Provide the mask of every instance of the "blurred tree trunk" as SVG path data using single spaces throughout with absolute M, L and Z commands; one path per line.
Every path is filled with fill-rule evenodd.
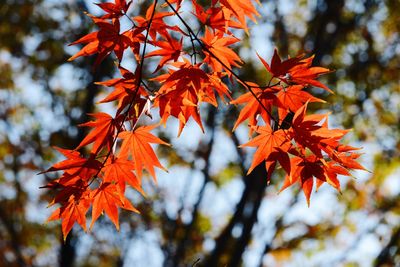
M 253 227 L 257 221 L 257 214 L 267 186 L 267 174 L 264 165 L 262 164 L 255 168 L 253 172 L 244 179 L 245 183 L 245 187 L 240 200 L 237 205 L 234 213 L 229 222 L 215 241 L 215 248 L 201 265 L 204 266 L 226 266 L 224 265 L 235 267 L 240 265 L 243 253 L 250 240 Z M 235 238 L 233 230 L 236 226 L 240 231 L 240 235 Z

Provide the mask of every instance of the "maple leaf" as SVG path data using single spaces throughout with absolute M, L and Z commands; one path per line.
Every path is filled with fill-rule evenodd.
M 119 67 L 120 72 L 123 78 L 117 78 L 106 81 L 95 83 L 97 84 L 110 87 L 115 87 L 114 91 L 113 91 L 103 99 L 99 103 L 105 103 L 118 100 L 118 107 L 116 116 L 120 115 L 128 105 L 132 102 L 134 97 L 134 106 L 131 111 L 137 112 L 133 116 L 137 118 L 141 114 L 149 96 L 146 90 L 141 86 L 137 89 L 138 84 L 137 75 L 124 68 L 120 66 Z
M 255 16 L 259 16 L 259 14 L 253 4 L 251 0 L 212 0 L 212 3 L 214 6 L 216 2 L 219 1 L 223 7 L 233 13 L 233 14 L 237 19 L 240 23 L 242 29 L 247 33 L 248 33 L 247 23 L 246 21 L 246 17 L 251 19 L 251 20 L 255 22 L 256 20 Z
M 241 110 L 233 128 L 234 131 L 241 123 L 248 119 L 249 119 L 248 125 L 250 126 L 250 129 L 258 124 L 257 117 L 258 119 L 259 114 L 263 120 L 266 124 L 270 124 L 271 119 L 270 115 L 272 110 L 272 105 L 276 102 L 275 97 L 276 99 L 275 93 L 279 91 L 279 88 L 275 87 L 264 89 L 259 88 L 258 85 L 250 82 L 246 82 L 247 86 L 252 86 L 253 91 L 257 97 L 256 99 L 251 92 L 246 93 L 238 97 L 237 99 L 230 102 L 232 104 L 246 104 Z M 252 132 L 250 130 L 250 135 Z M 261 106 L 260 101 L 262 104 Z
M 159 34 L 167 40 L 170 35 L 167 30 L 171 30 L 186 35 L 177 25 L 173 26 L 169 25 L 164 22 L 164 18 L 175 15 L 175 12 L 163 12 L 157 11 L 154 15 L 152 14 L 154 9 L 154 3 L 147 8 L 145 17 L 139 16 L 134 17 L 133 19 L 137 24 L 137 28 L 143 30 L 147 29 L 151 20 L 151 26 L 149 29 L 149 34 L 153 41 L 157 40 L 157 34 Z
M 324 74 L 331 72 L 330 70 L 325 68 L 319 67 L 311 67 L 312 62 L 314 55 L 308 58 L 304 58 L 304 55 L 299 55 L 293 58 L 282 61 L 278 54 L 277 49 L 275 49 L 270 65 L 260 56 L 257 54 L 260 60 L 267 70 L 267 71 L 271 73 L 273 77 L 277 78 L 289 85 L 294 84 L 299 84 L 305 86 L 311 85 L 322 88 L 326 90 L 331 93 L 333 93 L 329 88 L 320 82 L 315 79 Z
M 51 214 L 47 220 L 47 222 L 62 219 L 62 230 L 64 242 L 76 221 L 86 232 L 86 214 L 90 206 L 90 202 L 87 191 L 85 194 L 81 194 L 78 196 L 75 194 L 70 196 L 69 200 Z
M 206 26 L 205 35 L 201 39 L 205 46 L 208 48 L 209 52 L 205 51 L 204 52 L 206 56 L 203 61 L 207 63 L 212 67 L 212 69 L 217 72 L 221 72 L 225 68 L 231 69 L 232 65 L 236 67 L 240 66 L 239 64 L 243 63 L 239 56 L 230 48 L 228 46 L 236 43 L 240 40 L 238 38 L 230 36 L 228 37 L 224 37 L 224 33 L 220 31 L 210 32 Z M 225 65 L 226 67 L 222 66 Z
M 301 85 L 294 85 L 286 87 L 280 87 L 282 88 L 276 95 L 277 104 L 278 108 L 279 116 L 280 120 L 283 120 L 290 111 L 294 113 L 300 108 L 307 102 L 318 102 L 325 103 L 326 101 L 320 99 L 313 96 L 307 92 L 303 90 L 305 88 Z
M 154 102 L 154 107 L 159 107 L 159 111 L 161 118 L 161 122 L 165 124 L 170 115 L 178 119 L 180 124 L 178 136 L 180 135 L 189 118 L 193 118 L 204 132 L 198 106 L 202 102 L 208 102 L 215 106 L 218 105 L 215 93 L 216 91 L 223 101 L 225 97 L 231 99 L 229 88 L 220 80 L 227 74 L 213 72 L 207 73 L 201 69 L 201 64 L 192 65 L 188 60 L 184 59 L 184 62 L 171 63 L 170 65 L 179 69 L 169 69 L 169 73 L 161 75 L 154 79 L 163 84 L 156 95 Z
M 121 191 L 124 192 L 125 190 L 125 183 L 127 183 L 143 195 L 145 195 L 141 187 L 141 182 L 132 171 L 135 169 L 135 164 L 131 161 L 122 158 L 118 158 L 111 155 L 104 166 L 102 170 L 104 172 L 103 181 L 106 182 L 115 183 L 119 186 Z
M 229 27 L 236 28 L 241 28 L 241 24 L 237 22 L 230 19 L 232 12 L 228 12 L 222 7 L 211 6 L 210 8 L 205 9 L 194 0 L 192 2 L 194 7 L 195 15 L 201 23 L 208 26 L 213 30 L 219 30 L 223 32 L 230 33 L 228 29 Z
M 96 155 L 104 145 L 109 151 L 113 143 L 114 137 L 114 132 L 115 134 L 118 118 L 117 120 L 105 113 L 94 113 L 89 115 L 95 118 L 97 120 L 84 123 L 79 125 L 80 126 L 92 127 L 94 128 L 81 142 L 76 149 L 79 149 L 91 143 L 94 143 L 91 152 Z
M 179 127 L 178 136 L 180 135 L 183 129 L 190 118 L 194 119 L 204 133 L 204 128 L 201 119 L 198 106 L 198 97 L 196 93 L 192 88 L 188 88 L 188 90 L 181 90 L 177 89 L 162 93 L 157 94 L 154 104 L 155 107 L 159 107 L 159 111 L 161 118 L 161 122 L 165 124 L 169 116 L 173 116 L 179 120 Z
M 273 77 L 280 78 L 284 78 L 284 76 L 288 73 L 290 69 L 297 65 L 301 60 L 303 57 L 303 55 L 299 55 L 299 56 L 282 61 L 278 53 L 276 48 L 275 47 L 273 56 L 271 60 L 271 65 L 268 64 L 261 56 L 257 54 L 258 57 L 269 73 L 271 73 Z
M 286 175 L 282 188 L 281 187 L 280 192 L 297 182 L 299 182 L 307 201 L 308 207 L 310 204 L 310 198 L 312 191 L 314 183 L 314 177 L 322 181 L 326 181 L 325 171 L 322 163 L 318 157 L 314 155 L 302 158 L 296 156 L 290 159 L 291 170 L 290 174 Z
M 286 80 L 290 83 L 296 83 L 306 85 L 310 85 L 322 88 L 331 93 L 334 93 L 329 88 L 320 82 L 315 79 L 324 74 L 331 72 L 329 69 L 321 67 L 311 67 L 312 61 L 314 56 L 300 60 L 299 64 L 290 69 Z
M 287 155 L 287 151 L 291 148 L 290 140 L 288 140 L 288 135 L 282 130 L 273 131 L 270 125 L 262 126 L 253 127 L 254 129 L 259 135 L 258 135 L 248 142 L 239 147 L 258 147 L 253 157 L 253 161 L 248 171 L 248 174 L 252 172 L 254 168 L 258 166 L 263 161 L 269 162 L 267 165 L 267 171 L 269 170 L 271 172 L 272 168 L 270 168 L 272 162 L 279 160 L 284 167 L 288 166 L 289 162 L 289 158 Z M 271 173 L 268 174 L 270 178 Z
M 171 63 L 171 66 L 178 68 L 177 70 L 173 69 L 170 69 L 168 74 L 161 75 L 154 79 L 162 84 L 156 95 L 154 102 L 154 107 L 159 107 L 159 111 L 162 123 L 166 122 L 169 116 L 172 116 L 179 119 L 180 124 L 178 136 L 182 132 L 183 128 L 191 116 L 193 118 L 204 132 L 198 108 L 199 100 L 199 95 L 205 95 L 201 93 L 204 88 L 210 86 L 210 76 L 200 68 L 200 64 L 193 65 L 186 60 L 182 62 Z
M 333 160 L 339 163 L 343 160 L 342 157 L 346 157 L 351 155 L 354 154 L 353 158 L 358 158 L 358 156 L 362 154 L 359 154 L 352 151 L 356 150 L 360 150 L 362 148 L 351 147 L 353 146 L 344 145 L 339 142 L 340 136 L 336 137 L 322 140 L 320 144 L 322 150 Z M 358 169 L 366 170 L 361 165 L 357 165 Z M 344 134 L 348 132 L 347 130 L 343 130 Z M 351 157 L 350 160 L 352 160 Z
M 218 107 L 218 103 L 217 98 L 215 92 L 217 93 L 220 99 L 224 102 L 226 103 L 225 98 L 232 100 L 230 93 L 231 93 L 228 87 L 222 80 L 222 78 L 226 77 L 228 75 L 225 73 L 217 72 L 213 72 L 211 73 L 207 73 L 208 78 L 207 82 L 203 82 L 203 86 L 200 91 L 198 91 L 197 95 L 200 102 L 206 102 L 211 104 L 216 107 Z
M 331 130 L 327 129 L 321 130 L 322 127 L 319 123 L 328 116 L 325 114 L 317 114 L 305 116 L 308 102 L 298 109 L 293 118 L 292 127 L 289 131 L 292 135 L 297 144 L 303 149 L 308 148 L 316 155 L 321 158 L 322 158 L 320 143 L 323 139 L 336 138 L 334 137 L 343 136 L 343 132 L 339 130 Z
M 130 0 L 127 4 L 126 0 L 115 0 L 115 3 L 108 2 L 104 3 L 96 3 L 96 5 L 97 5 L 106 12 L 109 13 L 103 16 L 100 18 L 105 19 L 111 19 L 118 18 L 124 15 L 127 11 L 132 2 Z
M 89 56 L 98 53 L 94 66 L 97 66 L 108 55 L 109 55 L 113 50 L 120 62 L 122 59 L 123 53 L 126 48 L 131 45 L 131 40 L 124 33 L 120 34 L 120 24 L 119 20 L 115 20 L 111 23 L 106 20 L 89 15 L 95 23 L 101 30 L 94 32 L 88 34 L 74 42 L 69 45 L 82 44 L 80 43 L 86 44 L 80 51 L 67 60 L 70 61 L 82 56 Z
M 156 72 L 162 67 L 169 61 L 172 60 L 175 62 L 177 61 L 181 54 L 182 48 L 182 40 L 178 41 L 174 39 L 169 36 L 168 35 L 166 41 L 153 41 L 152 44 L 161 48 L 151 52 L 146 55 L 145 57 L 161 56 L 162 57 L 155 71 L 153 72 Z
M 346 169 L 341 166 L 337 165 L 335 162 L 331 161 L 322 167 L 324 168 L 326 181 L 325 181 L 318 179 L 316 181 L 317 190 L 324 182 L 326 182 L 335 188 L 340 192 L 341 192 L 339 179 L 337 177 L 338 175 L 351 176 L 350 172 Z
M 347 168 L 351 169 L 368 170 L 355 160 L 363 154 L 357 153 L 341 152 L 335 154 L 334 159 L 335 160 L 343 166 Z
M 137 61 L 140 61 L 141 54 L 140 47 L 142 42 L 143 44 L 146 40 L 144 33 L 143 35 L 144 28 L 135 27 L 129 30 L 128 30 L 121 34 L 123 35 L 129 39 L 129 46 L 134 56 Z
M 64 155 L 67 159 L 63 161 L 57 163 L 47 170 L 40 173 L 40 174 L 50 172 L 64 170 L 67 175 L 64 179 L 71 179 L 78 176 L 84 180 L 89 180 L 99 171 L 101 167 L 101 163 L 95 159 L 93 154 L 88 158 L 83 158 L 78 151 L 72 150 L 63 149 L 56 147 L 54 148 Z
M 121 192 L 120 188 L 113 184 L 105 182 L 101 184 L 99 188 L 91 192 L 91 198 L 93 199 L 92 210 L 92 219 L 90 227 L 91 230 L 95 222 L 104 211 L 108 216 L 114 224 L 119 231 L 118 207 L 135 212 L 140 213 L 137 209 L 133 207 L 129 200 L 124 196 L 123 192 Z
M 155 143 L 157 144 L 170 145 L 149 132 L 158 125 L 152 125 L 148 126 L 142 126 L 137 128 L 132 131 L 124 131 L 119 134 L 119 136 L 123 141 L 121 147 L 120 154 L 119 154 L 121 158 L 127 158 L 129 154 L 132 155 L 132 160 L 134 161 L 136 174 L 140 177 L 142 176 L 142 170 L 145 169 L 151 174 L 154 179 L 156 178 L 154 167 L 157 167 L 163 170 L 166 170 L 161 164 L 158 159 L 149 143 Z

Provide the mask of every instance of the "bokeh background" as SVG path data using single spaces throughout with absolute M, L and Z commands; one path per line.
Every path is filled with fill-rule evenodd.
M 400 57 L 400 0 L 299 0 L 263 1 L 259 9 L 261 17 L 238 49 L 246 64 L 239 72 L 243 78 L 263 82 L 265 73 L 255 56 L 256 52 L 269 59 L 275 46 L 284 57 L 302 52 L 315 55 L 314 63 L 335 70 L 323 80 L 336 92 L 330 96 L 316 89 L 315 94 L 329 102 L 310 106 L 317 112 L 332 111 L 332 127 L 353 128 L 345 142 L 364 148 L 361 161 L 371 172 L 354 172 L 354 178 L 342 178 L 342 194 L 325 185 L 311 198 L 311 206 L 307 207 L 304 197 L 295 187 L 278 194 L 283 174 L 277 171 L 268 187 L 262 169 L 258 168 L 249 176 L 245 176 L 253 151 L 237 149 L 237 145 L 247 141 L 246 128 L 231 132 L 238 109 L 226 106 L 218 110 L 208 106 L 202 108 L 207 133 L 202 134 L 196 125 L 190 124 L 177 140 L 177 124 L 158 131 L 159 135 L 173 144 L 173 149 L 159 147 L 157 151 L 170 173 L 159 172 L 157 186 L 149 179 L 143 182 L 149 197 L 145 199 L 130 191 L 131 202 L 142 211 L 142 215 L 120 212 L 121 228 L 118 233 L 108 218 L 101 218 L 90 233 L 85 233 L 78 227 L 74 228 L 66 242 L 62 242 L 60 222 L 45 223 L 53 208 L 46 208 L 52 193 L 38 188 L 54 177 L 37 174 L 62 158 L 50 146 L 72 148 L 79 144 L 87 129 L 75 126 L 89 119 L 85 116 L 92 111 L 105 90 L 92 83 L 116 76 L 114 63 L 107 59 L 94 73 L 91 68 L 94 58 L 83 58 L 70 63 L 66 60 L 79 49 L 66 45 L 94 29 L 84 11 L 99 13 L 98 9 L 89 1 L 59 0 L 0 0 L 0 266 L 208 266 L 400 266 Z M 139 14 L 150 1 L 134 1 L 133 14 Z M 235 95 L 242 93 L 241 88 L 231 88 Z M 149 66 L 148 73 L 155 69 Z

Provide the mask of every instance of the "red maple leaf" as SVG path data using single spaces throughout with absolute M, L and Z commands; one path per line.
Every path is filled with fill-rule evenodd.
M 351 176 L 350 172 L 345 168 L 332 161 L 323 166 L 325 172 L 325 176 L 326 180 L 325 181 L 323 180 L 317 179 L 316 182 L 317 189 L 325 182 L 329 184 L 340 192 L 341 191 L 340 186 L 340 182 L 337 176 L 339 175 L 350 176 Z
M 303 56 L 302 55 L 282 61 L 277 51 L 275 48 L 273 56 L 271 60 L 271 65 L 268 64 L 261 56 L 257 54 L 258 57 L 269 73 L 271 73 L 273 77 L 279 78 L 283 78 L 289 71 L 292 68 L 298 64 L 301 60 Z
M 200 91 L 198 91 L 197 95 L 200 102 L 206 102 L 211 104 L 216 107 L 218 107 L 218 102 L 215 92 L 222 101 L 226 103 L 225 98 L 232 100 L 230 93 L 231 93 L 228 87 L 222 80 L 222 78 L 227 77 L 227 73 L 215 72 L 210 72 L 212 73 L 207 73 L 208 79 L 207 81 L 203 82 L 203 86 Z
M 289 131 L 299 147 L 302 149 L 308 148 L 318 157 L 322 158 L 322 154 L 320 144 L 322 140 L 331 138 L 339 136 L 343 136 L 342 132 L 325 128 L 321 130 L 322 127 L 320 123 L 323 119 L 326 119 L 327 115 L 325 114 L 318 114 L 310 115 L 306 116 L 306 113 L 308 102 L 298 109 L 293 118 L 292 125 L 291 129 Z
M 154 3 L 147 8 L 145 17 L 139 16 L 134 17 L 133 20 L 137 23 L 137 28 L 143 31 L 147 29 L 151 20 L 151 26 L 149 30 L 149 35 L 153 41 L 157 40 L 157 33 L 166 39 L 170 36 L 168 30 L 175 31 L 180 33 L 185 34 L 178 26 L 172 26 L 165 23 L 164 18 L 169 17 L 176 14 L 173 12 L 164 12 L 158 11 L 153 15 L 152 15 L 154 8 Z
M 195 120 L 202 130 L 204 131 L 198 107 L 199 101 L 199 96 L 205 85 L 209 86 L 209 77 L 206 72 L 201 69 L 199 64 L 193 65 L 185 59 L 185 62 L 179 62 L 173 63 L 170 65 L 179 69 L 170 69 L 168 74 L 161 75 L 154 79 L 162 84 L 161 88 L 158 91 L 153 105 L 160 108 L 160 114 L 161 120 L 164 124 L 171 115 L 179 120 L 179 135 L 191 116 Z
M 260 60 L 267 70 L 267 71 L 271 73 L 273 77 L 277 78 L 289 85 L 294 84 L 299 84 L 305 86 L 311 85 L 322 88 L 326 90 L 331 93 L 333 93 L 329 88 L 320 82 L 315 79 L 322 75 L 330 72 L 330 70 L 325 68 L 319 67 L 311 67 L 312 61 L 314 57 L 304 58 L 304 55 L 301 55 L 282 61 L 278 53 L 276 48 L 270 65 L 262 58 L 257 54 Z
M 106 12 L 109 13 L 103 16 L 100 18 L 105 19 L 109 19 L 118 18 L 124 15 L 127 11 L 132 2 L 130 0 L 127 4 L 126 0 L 115 0 L 115 3 L 108 2 L 104 3 L 96 3 L 96 5 L 97 5 Z
M 308 157 L 303 158 L 299 157 L 295 157 L 291 158 L 290 162 L 291 168 L 290 174 L 286 175 L 283 186 L 280 190 L 281 191 L 292 185 L 297 182 L 299 182 L 306 198 L 308 205 L 310 205 L 310 198 L 312 191 L 314 183 L 314 177 L 322 181 L 326 181 L 325 172 L 322 163 L 318 157 L 313 155 Z
M 331 93 L 333 93 L 329 88 L 320 82 L 315 79 L 324 74 L 331 72 L 329 69 L 321 67 L 311 67 L 314 56 L 303 59 L 298 64 L 291 68 L 285 78 L 286 82 L 291 83 L 306 85 L 310 85 L 322 88 Z
M 130 46 L 132 40 L 124 34 L 126 33 L 120 33 L 120 24 L 119 20 L 114 20 L 111 23 L 106 20 L 89 15 L 95 23 L 101 30 L 94 32 L 88 34 L 74 42 L 69 45 L 82 44 L 80 43 L 86 44 L 80 51 L 68 59 L 70 61 L 82 56 L 89 56 L 97 53 L 98 55 L 94 64 L 95 68 L 108 55 L 109 55 L 113 50 L 120 62 L 124 52 L 126 48 Z

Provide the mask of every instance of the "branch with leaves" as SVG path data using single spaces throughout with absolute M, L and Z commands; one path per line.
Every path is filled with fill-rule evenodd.
M 243 106 L 234 126 L 235 131 L 242 123 L 247 123 L 251 140 L 240 147 L 255 147 L 256 151 L 248 173 L 261 164 L 265 164 L 268 183 L 278 163 L 287 174 L 281 190 L 299 182 L 308 202 L 315 183 L 317 188 L 326 182 L 340 191 L 339 175 L 349 176 L 352 169 L 364 169 L 356 160 L 360 155 L 357 148 L 342 144 L 340 140 L 349 131 L 328 128 L 328 114 L 307 115 L 307 107 L 312 102 L 325 102 L 309 93 L 309 87 L 318 87 L 332 93 L 328 87 L 317 80 L 318 76 L 331 72 L 325 68 L 312 66 L 313 57 L 298 56 L 282 60 L 275 50 L 270 64 L 258 55 L 269 76 L 266 86 L 243 80 L 235 70 L 245 64 L 233 48 L 241 42 L 236 33 L 243 31 L 249 33 L 248 20 L 255 21 L 259 15 L 252 0 L 212 0 L 206 7 L 193 0 L 184 7 L 191 7 L 191 12 L 183 10 L 182 0 L 165 0 L 164 4 L 156 0 L 148 7 L 146 13 L 132 18 L 128 13 L 133 3 L 125 0 L 115 0 L 115 3 L 104 3 L 96 4 L 106 13 L 99 17 L 88 15 L 100 29 L 77 40 L 73 44 L 85 44 L 83 48 L 69 59 L 98 54 L 93 68 L 98 67 L 105 58 L 114 54 L 122 77 L 97 83 L 114 89 L 99 103 L 115 102 L 117 106 L 114 116 L 101 112 L 90 114 L 94 119 L 80 126 L 93 128 L 74 150 L 56 148 L 66 159 L 54 165 L 45 172 L 62 171 L 62 176 L 44 186 L 58 192 L 51 204 L 59 205 L 48 221 L 61 219 L 64 238 L 76 222 L 86 231 L 86 215 L 90 208 L 92 212 L 90 229 L 103 211 L 119 229 L 118 208 L 139 212 L 125 196 L 126 187 L 130 186 L 145 196 L 141 185 L 144 171 L 156 179 L 155 168 L 164 169 L 150 144 L 169 145 L 150 132 L 161 124 L 167 124 L 171 117 L 179 121 L 179 136 L 191 117 L 204 132 L 199 106 L 206 102 L 217 107 L 222 102 Z M 155 117 L 150 115 L 153 109 L 158 109 L 160 122 L 153 125 L 139 125 L 141 116 Z M 244 87 L 248 92 L 233 100 L 228 85 L 225 81 Z M 145 58 L 158 58 L 156 70 L 150 75 L 144 75 Z M 132 72 L 121 65 L 130 49 L 137 68 Z M 193 20 L 197 21 L 198 28 L 194 28 L 183 18 L 183 14 L 191 14 Z M 126 17 L 132 27 L 121 33 L 121 22 Z M 176 18 L 183 27 L 169 24 L 166 18 Z M 84 149 L 90 149 L 89 155 L 85 156 L 80 153 Z M 149 46 L 153 47 L 152 51 L 148 51 Z

